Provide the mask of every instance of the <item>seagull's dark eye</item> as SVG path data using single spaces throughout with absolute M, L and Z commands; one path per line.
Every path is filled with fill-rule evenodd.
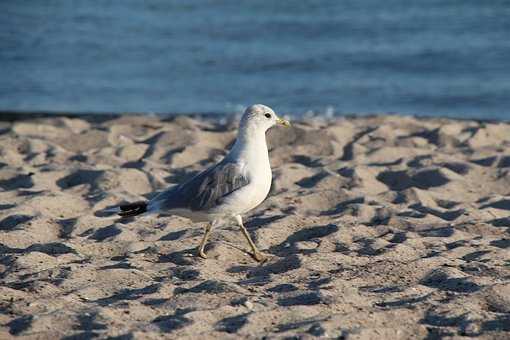
M 265 117 L 269 119 L 270 117 L 271 119 L 271 114 L 270 113 L 266 113 L 265 116 Z

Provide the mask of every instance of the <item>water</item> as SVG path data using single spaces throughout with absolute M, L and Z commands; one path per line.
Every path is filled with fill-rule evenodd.
M 177 1 L 91 0 L 28 1 L 2 0 L 0 4 L 0 110 L 87 112 L 154 112 L 159 113 L 232 112 L 247 104 L 262 102 L 282 112 L 374 113 L 387 112 L 440 116 L 510 119 L 510 1 L 446 0 L 411 1 L 407 0 L 323 1 Z

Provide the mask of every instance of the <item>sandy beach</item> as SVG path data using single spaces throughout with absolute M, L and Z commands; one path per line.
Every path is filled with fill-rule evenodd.
M 204 227 L 179 217 L 150 216 L 124 221 L 105 217 L 101 211 L 118 203 L 147 199 L 152 193 L 183 180 L 221 159 L 235 139 L 237 119 L 218 120 L 183 117 L 168 118 L 124 116 L 105 119 L 56 117 L 0 122 L 0 339 L 78 339 L 96 337 L 102 339 L 218 338 L 222 339 L 257 338 L 420 339 L 476 337 L 483 339 L 508 339 L 510 335 L 510 124 L 391 116 L 300 120 L 288 129 L 274 128 L 267 134 L 274 180 L 269 197 L 244 220 L 258 247 L 270 258 L 262 265 L 254 261 L 238 226 L 226 224 L 213 231 L 207 248 L 208 260 L 194 256 Z

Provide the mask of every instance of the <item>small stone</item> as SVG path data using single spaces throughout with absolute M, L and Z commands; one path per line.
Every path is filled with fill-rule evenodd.
M 324 336 L 325 336 L 325 331 L 323 327 L 318 323 L 315 323 L 309 328 L 307 332 L 312 335 L 317 337 Z
M 471 320 L 467 320 L 460 325 L 460 334 L 463 335 L 473 337 L 479 336 L 481 333 L 481 327 L 479 322 L 476 322 Z
M 252 310 L 254 306 L 253 307 L 253 303 L 248 300 L 247 299 L 244 303 L 244 305 L 247 309 Z
M 148 248 L 148 244 L 145 242 L 134 242 L 128 245 L 128 251 L 129 253 L 136 252 L 140 252 Z
M 318 246 L 319 245 L 315 242 L 311 241 L 302 241 L 296 243 L 295 246 L 297 250 L 312 250 L 317 248 Z

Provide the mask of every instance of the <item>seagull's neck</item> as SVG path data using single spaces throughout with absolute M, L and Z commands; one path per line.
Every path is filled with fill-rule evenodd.
M 251 129 L 241 128 L 238 133 L 236 141 L 230 153 L 234 156 L 239 158 L 246 162 L 265 162 L 269 163 L 268 150 L 267 148 L 265 131 L 262 129 Z

